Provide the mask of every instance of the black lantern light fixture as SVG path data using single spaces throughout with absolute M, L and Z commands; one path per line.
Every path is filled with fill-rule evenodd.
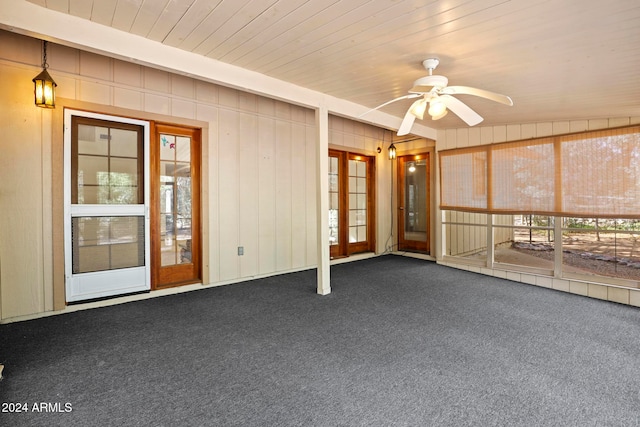
M 392 142 L 388 150 L 389 154 L 389 159 L 392 160 L 396 158 L 396 148 L 394 144 Z
M 52 79 L 47 70 L 48 66 L 47 61 L 47 41 L 43 41 L 43 55 L 42 72 L 33 79 L 34 85 L 34 89 L 35 105 L 39 107 L 48 108 L 55 108 L 55 88 L 57 85 L 53 79 Z

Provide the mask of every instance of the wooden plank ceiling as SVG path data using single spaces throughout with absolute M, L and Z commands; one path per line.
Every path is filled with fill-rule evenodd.
M 515 106 L 509 107 L 466 95 L 457 96 L 484 117 L 483 125 L 640 116 L 640 3 L 636 0 L 562 0 L 225 0 L 28 0 L 32 3 L 60 12 L 73 15 L 162 43 L 235 65 L 370 107 L 407 93 L 414 80 L 427 74 L 421 63 L 425 58 L 436 57 L 441 61 L 435 73 L 449 77 L 449 84 L 477 87 L 512 96 Z M 434 128 L 459 128 L 467 126 L 452 113 L 439 121 L 425 120 L 424 124 Z M 412 101 L 404 100 L 386 107 L 382 110 L 401 118 Z

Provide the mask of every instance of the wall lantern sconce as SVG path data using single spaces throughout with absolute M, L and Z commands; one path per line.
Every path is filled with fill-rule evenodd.
M 389 148 L 388 150 L 389 154 L 389 159 L 392 160 L 396 158 L 396 148 L 394 144 L 392 143 Z
M 47 71 L 48 66 L 47 61 L 47 41 L 43 41 L 43 61 L 42 65 L 43 69 L 42 72 L 33 79 L 34 87 L 35 105 L 39 107 L 48 108 L 55 108 L 55 88 L 57 85 Z

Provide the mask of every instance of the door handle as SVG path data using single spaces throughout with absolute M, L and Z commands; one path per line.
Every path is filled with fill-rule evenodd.
M 400 210 L 404 210 L 404 207 L 400 206 L 402 207 L 397 208 Z

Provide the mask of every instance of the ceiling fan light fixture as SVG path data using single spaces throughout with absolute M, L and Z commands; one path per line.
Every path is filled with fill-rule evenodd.
M 446 110 L 446 105 L 440 100 L 436 97 L 430 100 L 429 104 L 429 108 L 428 112 L 430 116 L 434 117 L 441 116 Z
M 427 102 L 425 98 L 414 103 L 409 110 L 412 115 L 421 120 L 424 118 L 424 114 L 426 110 L 427 104 Z
M 446 116 L 449 110 L 469 126 L 474 126 L 482 122 L 483 118 L 466 104 L 452 95 L 470 95 L 486 99 L 509 106 L 513 106 L 513 100 L 508 96 L 477 88 L 465 86 L 448 86 L 448 77 L 433 74 L 440 61 L 436 58 L 427 58 L 422 64 L 429 74 L 414 81 L 413 86 L 407 95 L 401 96 L 386 102 L 364 113 L 379 109 L 394 102 L 406 99 L 416 99 L 407 110 L 397 131 L 397 136 L 408 135 L 417 117 L 422 120 L 428 103 L 428 112 L 433 120 L 438 120 Z
M 436 116 L 432 116 L 432 120 L 438 120 L 446 116 L 448 112 L 449 111 L 445 109 L 442 114 Z

